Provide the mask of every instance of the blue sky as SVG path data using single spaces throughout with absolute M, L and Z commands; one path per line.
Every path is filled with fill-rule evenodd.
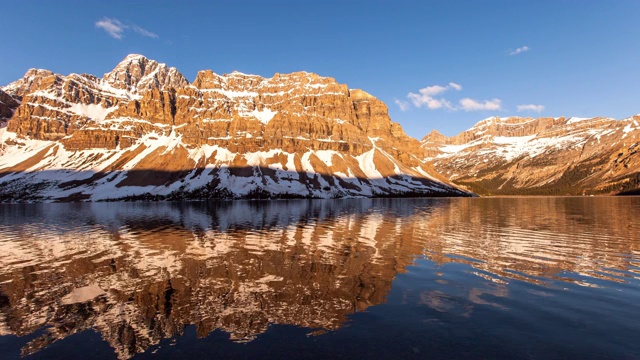
M 263 1 L 133 1 L 5 1 L 0 4 L 0 32 L 5 35 L 0 56 L 0 84 L 4 85 L 19 78 L 30 68 L 45 68 L 61 74 L 88 73 L 100 76 L 111 69 L 129 53 L 139 53 L 179 69 L 189 80 L 193 80 L 198 70 L 211 69 L 219 74 L 235 70 L 269 77 L 274 74 L 305 70 L 332 77 L 352 88 L 361 88 L 387 103 L 392 119 L 402 125 L 409 135 L 420 138 L 435 128 L 450 136 L 467 129 L 481 119 L 491 116 L 605 116 L 623 118 L 640 112 L 640 1 L 541 0 L 411 1 L 307 0 Z

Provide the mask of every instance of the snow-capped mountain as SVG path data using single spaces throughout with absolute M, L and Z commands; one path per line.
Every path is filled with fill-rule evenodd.
M 479 122 L 469 130 L 449 138 L 435 131 L 424 137 L 421 142 L 427 160 L 443 175 L 455 183 L 481 195 L 501 194 L 510 195 L 519 194 L 546 195 L 614 194 L 637 191 L 640 187 L 640 114 L 620 121 L 608 118 L 530 118 L 510 117 L 506 118 L 492 117 Z
M 422 158 L 418 141 L 406 135 L 400 126 L 390 120 L 384 103 L 363 91 L 350 89 L 332 79 L 305 72 L 277 74 L 269 78 L 235 72 L 221 76 L 209 70 L 199 72 L 194 82 L 190 82 L 176 69 L 138 55 L 130 55 L 102 78 L 84 74 L 58 75 L 46 70 L 30 69 L 23 78 L 0 89 L 0 121 L 7 126 L 0 129 L 0 195 L 5 201 L 94 200 L 133 198 L 190 198 L 321 197 L 409 195 L 462 195 L 466 193 L 447 183 Z

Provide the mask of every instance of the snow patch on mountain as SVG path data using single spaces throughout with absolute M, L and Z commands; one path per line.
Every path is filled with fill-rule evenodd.
M 117 108 L 115 107 L 106 108 L 99 104 L 84 104 L 76 103 L 67 109 L 79 115 L 88 117 L 96 121 L 101 122 L 105 119 L 108 114 L 114 111 Z
M 588 120 L 590 120 L 590 118 L 574 117 L 572 117 L 567 120 L 566 124 L 571 124 L 581 122 Z
M 269 123 L 278 112 L 279 111 L 273 111 L 267 108 L 262 109 L 264 110 L 253 110 L 250 114 L 260 121 L 262 123 L 266 125 Z
M 360 167 L 369 179 L 380 179 L 383 177 L 377 169 L 374 162 L 374 157 L 376 149 L 374 148 L 356 157 L 358 161 Z

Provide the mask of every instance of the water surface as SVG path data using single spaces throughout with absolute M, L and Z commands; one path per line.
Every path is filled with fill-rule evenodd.
M 503 198 L 307 200 L 259 202 L 246 201 L 207 203 L 104 203 L 0 205 L 0 358 L 8 358 L 233 358 L 542 358 L 640 358 L 640 202 L 639 197 L 608 198 Z

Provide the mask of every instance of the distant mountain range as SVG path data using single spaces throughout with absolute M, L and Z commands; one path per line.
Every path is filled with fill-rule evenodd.
M 492 117 L 479 122 L 469 130 L 449 138 L 434 131 L 422 139 L 422 147 L 427 155 L 425 159 L 451 181 L 481 195 L 576 195 L 638 193 L 640 186 L 640 115 L 620 120 L 606 118 L 524 118 L 514 117 L 506 118 Z
M 627 119 L 488 118 L 462 134 L 449 138 L 433 131 L 420 142 L 406 135 L 399 124 L 391 122 L 385 104 L 362 90 L 352 89 L 329 78 L 306 72 L 275 74 L 271 79 L 237 72 L 220 76 L 210 70 L 200 71 L 192 84 L 176 69 L 138 55 L 130 55 L 102 78 L 84 74 L 57 75 L 47 70 L 30 69 L 23 78 L 0 88 L 0 201 L 87 201 L 137 199 L 272 198 L 331 198 L 361 196 L 457 196 L 507 194 L 612 194 L 640 189 L 638 149 L 640 116 Z

